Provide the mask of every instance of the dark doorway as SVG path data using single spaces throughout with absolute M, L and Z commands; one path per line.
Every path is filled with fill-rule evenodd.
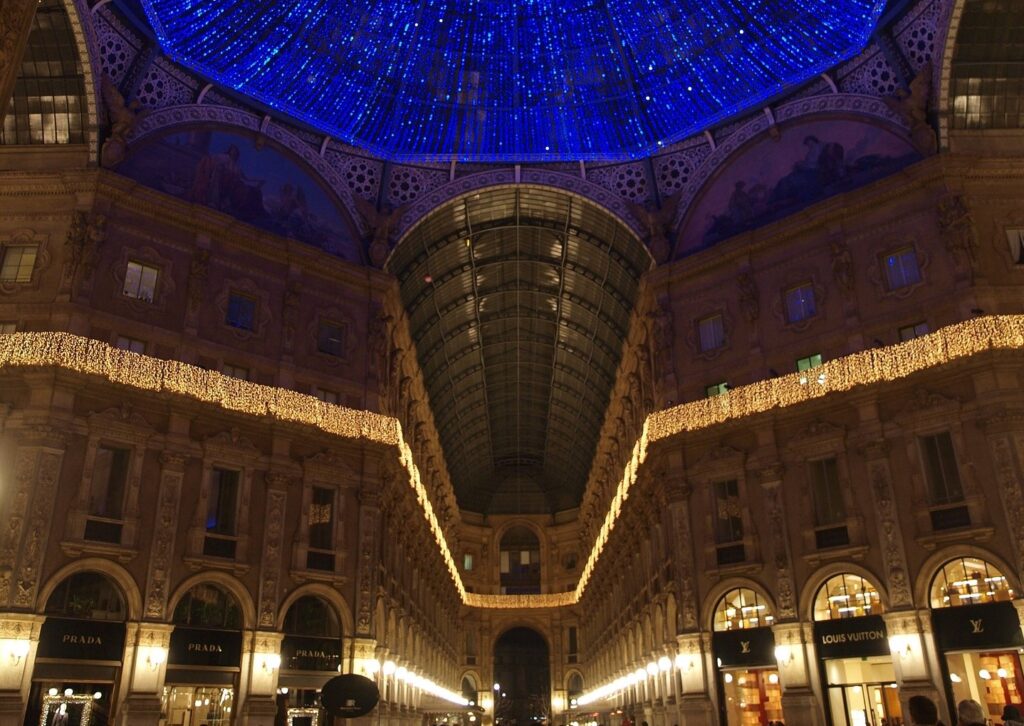
M 548 723 L 550 716 L 550 679 L 549 648 L 544 638 L 534 630 L 524 627 L 516 627 L 505 632 L 497 641 L 494 648 L 495 700 L 495 726 L 535 726 Z

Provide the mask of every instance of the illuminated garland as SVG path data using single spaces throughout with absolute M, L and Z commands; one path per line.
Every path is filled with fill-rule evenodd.
M 52 367 L 102 378 L 113 383 L 147 391 L 172 393 L 239 413 L 308 426 L 336 436 L 394 446 L 463 603 L 471 607 L 501 609 L 561 607 L 578 603 L 615 525 L 652 443 L 758 414 L 796 405 L 861 386 L 890 382 L 990 350 L 1024 350 L 1024 315 L 983 317 L 956 324 L 907 342 L 852 354 L 813 369 L 739 387 L 720 396 L 687 403 L 648 416 L 629 459 L 574 592 L 536 595 L 486 595 L 467 592 L 400 426 L 396 418 L 326 403 L 306 394 L 245 381 L 176 361 L 162 360 L 118 349 L 102 342 L 62 332 L 0 334 L 0 369 Z

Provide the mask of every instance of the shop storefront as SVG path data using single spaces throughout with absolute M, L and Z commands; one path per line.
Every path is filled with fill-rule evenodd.
M 240 610 L 233 597 L 215 585 L 203 584 L 191 589 L 177 605 L 174 614 L 175 627 L 171 635 L 162 705 L 161 726 L 227 726 L 233 723 L 241 656 L 242 639 Z
M 305 596 L 292 604 L 285 616 L 281 668 L 279 679 L 279 702 L 285 705 L 290 723 L 296 726 L 315 726 L 324 717 L 319 711 L 319 692 L 323 685 L 341 671 L 342 658 L 340 621 L 334 609 L 325 601 L 317 597 Z
M 990 563 L 977 558 L 964 557 L 948 562 L 936 576 L 931 589 L 932 620 L 949 706 L 969 697 L 982 704 L 989 716 L 997 723 L 1006 704 L 1020 704 L 1024 699 L 1024 674 L 1021 655 L 1024 645 L 1019 618 L 1012 601 L 1015 595 L 1006 577 Z
M 123 594 L 109 579 L 99 573 L 83 572 L 68 577 L 55 590 L 46 603 L 46 619 L 41 628 L 25 726 L 105 726 L 110 722 L 111 702 L 121 675 L 126 630 L 125 626 L 126 614 Z
M 887 630 L 882 618 L 879 594 L 874 586 L 859 576 L 851 574 L 841 574 L 829 579 L 816 594 L 814 609 L 814 640 L 826 702 L 826 715 L 830 726 L 900 726 L 904 723 L 893 661 L 888 642 Z
M 781 701 L 781 688 L 775 653 L 775 642 L 771 627 L 774 617 L 766 603 L 752 590 L 742 588 L 731 591 L 724 596 L 716 608 L 712 646 L 712 651 L 716 665 L 718 701 L 721 723 L 727 726 L 765 726 L 784 723 Z

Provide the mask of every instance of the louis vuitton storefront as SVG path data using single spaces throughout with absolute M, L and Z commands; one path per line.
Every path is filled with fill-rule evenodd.
M 1019 617 L 1012 601 L 1015 594 L 1007 578 L 992 564 L 976 557 L 962 557 L 946 563 L 933 580 L 930 592 L 933 625 L 947 697 L 952 711 L 955 703 L 970 697 L 982 704 L 990 718 L 999 719 L 1005 704 L 1020 704 L 1024 698 L 1024 672 L 1021 667 L 1024 642 Z
M 725 726 L 762 726 L 769 723 L 784 723 L 781 700 L 782 692 L 775 653 L 775 642 L 771 626 L 775 618 L 767 603 L 754 591 L 744 588 L 729 591 L 720 601 L 715 612 L 712 651 L 716 667 L 720 722 Z
M 33 673 L 29 704 L 24 726 L 106 726 L 121 675 L 126 629 L 126 613 L 124 597 L 116 585 L 103 575 L 95 572 L 81 572 L 72 575 L 61 582 L 47 600 L 45 611 L 47 616 L 41 628 L 39 645 Z

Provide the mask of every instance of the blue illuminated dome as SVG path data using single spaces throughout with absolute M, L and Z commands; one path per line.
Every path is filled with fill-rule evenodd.
M 515 161 L 620 159 L 645 155 L 810 78 L 858 52 L 867 43 L 885 0 L 376 0 L 145 0 L 146 10 L 167 54 L 216 82 L 302 120 L 339 139 L 389 158 Z

